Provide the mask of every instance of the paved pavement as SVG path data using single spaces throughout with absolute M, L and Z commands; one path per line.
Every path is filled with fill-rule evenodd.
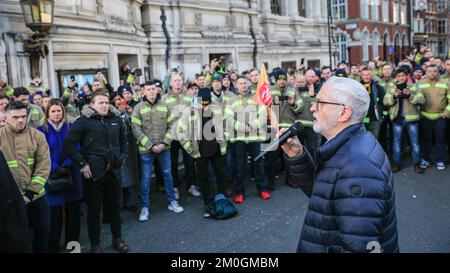
M 151 219 L 143 224 L 137 221 L 137 213 L 122 212 L 124 237 L 131 247 L 131 252 L 160 253 L 185 253 L 189 252 L 198 253 L 286 253 L 295 252 L 308 201 L 307 197 L 299 190 L 286 187 L 281 177 L 277 182 L 278 187 L 271 200 L 265 201 L 258 197 L 253 182 L 247 182 L 247 197 L 242 205 L 238 205 L 239 213 L 236 218 L 223 221 L 202 218 L 202 201 L 182 191 L 180 203 L 185 208 L 185 212 L 179 215 L 168 211 L 164 193 L 156 192 L 151 193 Z M 395 175 L 395 186 L 400 248 L 402 252 L 426 253 L 437 252 L 450 252 L 450 168 L 442 172 L 431 168 L 423 175 L 416 175 L 410 166 Z M 108 225 L 103 225 L 102 238 L 102 246 L 105 252 L 114 252 L 110 245 L 111 239 Z M 83 217 L 82 251 L 89 251 L 85 221 Z

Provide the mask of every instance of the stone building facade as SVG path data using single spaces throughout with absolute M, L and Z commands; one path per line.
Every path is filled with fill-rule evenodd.
M 141 68 L 143 72 L 140 82 L 153 78 L 163 78 L 168 68 L 180 68 L 191 79 L 202 70 L 202 65 L 210 62 L 211 58 L 223 55 L 227 62 L 233 62 L 235 68 L 242 71 L 265 63 L 269 69 L 279 66 L 289 67 L 298 66 L 303 57 L 306 65 L 317 66 L 328 65 L 328 40 L 326 10 L 326 0 L 181 0 L 175 1 L 157 0 L 55 0 L 55 25 L 50 31 L 47 44 L 49 51 L 47 58 L 41 61 L 41 75 L 48 84 L 56 97 L 70 74 L 87 78 L 98 70 L 104 71 L 113 86 L 119 86 L 119 66 L 126 62 L 132 67 Z M 0 77 L 7 80 L 12 86 L 28 85 L 31 79 L 29 55 L 24 49 L 24 44 L 33 33 L 25 26 L 19 0 L 0 0 Z

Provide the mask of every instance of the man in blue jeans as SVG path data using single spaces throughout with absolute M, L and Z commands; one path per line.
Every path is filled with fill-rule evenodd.
M 396 71 L 396 80 L 387 90 L 384 100 L 384 105 L 390 107 L 390 117 L 393 122 L 393 157 L 394 161 L 391 169 L 394 173 L 401 170 L 401 145 L 402 135 L 405 128 L 407 129 L 410 141 L 414 166 L 414 171 L 419 174 L 423 174 L 424 170 L 420 168 L 420 160 L 419 128 L 420 112 L 419 106 L 426 102 L 421 90 L 417 91 L 415 86 L 412 85 L 407 82 L 407 77 L 408 73 L 405 69 L 401 68 Z
M 154 159 L 158 158 L 162 170 L 168 202 L 169 204 L 168 209 L 176 213 L 182 213 L 184 210 L 175 199 L 173 180 L 171 172 L 171 163 L 170 150 L 169 146 L 173 138 L 169 130 L 167 119 L 168 119 L 168 109 L 166 104 L 157 95 L 157 91 L 155 83 L 151 81 L 144 84 L 143 94 L 144 93 L 142 102 L 135 106 L 132 116 L 132 126 L 133 132 L 139 144 L 139 148 L 141 163 L 141 198 L 142 206 L 138 221 L 147 221 L 149 218 L 149 197 L 151 178 Z

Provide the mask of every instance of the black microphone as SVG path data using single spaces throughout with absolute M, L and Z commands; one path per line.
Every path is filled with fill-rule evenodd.
M 288 139 L 293 137 L 295 136 L 304 129 L 304 125 L 300 122 L 296 122 L 281 136 L 267 147 L 264 151 L 261 152 L 259 156 L 255 158 L 254 162 L 256 162 L 261 159 L 268 153 L 275 150 L 280 146 L 281 146 L 286 143 Z

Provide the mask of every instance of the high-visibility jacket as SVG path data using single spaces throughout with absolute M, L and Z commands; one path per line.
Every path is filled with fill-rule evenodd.
M 35 200 L 45 195 L 45 190 L 44 186 L 48 179 L 51 169 L 51 163 L 49 147 L 44 134 L 36 129 L 27 126 L 24 131 L 18 133 L 8 124 L 0 130 L 0 149 L 3 153 L 7 161 L 7 163 L 16 182 L 23 195 L 30 197 Z
M 237 94 L 225 107 L 226 122 L 225 127 L 227 138 L 233 143 L 238 141 L 242 141 L 248 143 L 259 142 L 263 142 L 267 140 L 269 136 L 267 133 L 267 107 L 264 105 L 259 105 L 254 102 L 254 93 L 249 91 L 245 94 Z M 250 130 L 247 134 L 246 128 Z
M 211 132 L 212 130 L 204 127 L 202 116 L 204 114 L 201 109 L 195 109 L 192 106 L 190 115 L 185 113 L 177 122 L 177 132 L 171 132 L 176 134 L 184 150 L 191 156 L 196 159 L 201 157 L 199 140 L 202 140 L 204 131 L 207 132 Z M 210 104 L 210 110 L 211 122 L 208 126 L 214 127 L 214 136 L 206 136 L 213 138 L 208 140 L 215 139 L 219 145 L 221 155 L 225 155 L 227 151 L 227 141 L 224 132 L 224 118 L 223 111 L 220 105 L 216 104 Z
M 447 72 L 447 73 L 441 76 L 441 79 L 445 81 L 450 84 L 450 73 Z
M 272 86 L 271 91 L 273 102 L 277 96 L 285 96 L 294 97 L 295 104 L 293 106 L 289 105 L 287 101 L 280 102 L 280 105 L 272 105 L 272 111 L 278 112 L 279 114 L 279 120 L 278 124 L 280 128 L 290 128 L 296 120 L 296 114 L 300 113 L 304 106 L 303 100 L 298 92 L 296 92 L 294 88 L 287 87 L 282 90 L 277 86 Z
M 423 93 L 425 98 L 425 104 L 421 108 L 422 114 L 426 119 L 433 120 L 437 120 L 441 118 L 442 114 L 446 115 L 448 118 L 450 115 L 450 96 L 449 85 L 446 81 L 438 79 L 433 81 L 427 78 L 417 83 L 417 90 Z
M 169 112 L 167 107 L 163 101 L 159 101 L 155 104 L 150 104 L 146 99 L 135 106 L 131 117 L 133 133 L 139 145 L 138 147 L 140 154 L 150 153 L 153 146 L 163 143 L 167 144 L 165 150 L 168 150 L 173 138 L 169 131 L 168 120 Z
M 420 105 L 425 104 L 425 98 L 423 94 L 420 90 L 417 90 L 416 86 L 408 83 L 407 86 L 411 93 L 411 97 L 403 99 L 403 116 L 407 122 L 414 122 L 420 120 Z M 397 88 L 394 82 L 389 89 L 386 89 L 386 93 L 383 100 L 384 105 L 388 106 L 391 120 L 394 121 L 398 115 L 399 107 L 400 102 L 399 102 L 398 98 L 395 98 L 395 95 Z
M 27 121 L 29 126 L 33 128 L 37 128 L 43 125 L 45 120 L 45 115 L 41 107 L 38 106 L 30 103 L 29 105 L 28 103 L 27 116 Z
M 41 84 L 41 85 L 37 87 L 32 85 L 30 85 L 27 89 L 30 93 L 32 96 L 36 91 L 41 90 L 39 91 L 44 91 L 49 90 L 49 86 L 46 84 Z
M 315 95 L 314 97 L 310 96 L 309 92 L 305 91 L 306 92 L 300 92 L 298 96 L 302 99 L 302 103 L 300 105 L 300 110 L 296 115 L 296 121 L 298 121 L 302 123 L 305 127 L 313 127 L 313 123 L 314 119 L 313 118 L 313 114 L 310 110 L 312 102 L 315 100 Z
M 162 101 L 168 109 L 168 118 L 167 120 L 170 131 L 171 129 L 181 116 L 184 111 L 189 111 L 191 105 L 193 101 L 193 96 L 182 93 L 177 94 L 172 91 L 162 97 Z M 177 140 L 175 136 L 174 140 Z
M 0 93 L 2 92 L 11 99 L 12 98 L 14 93 L 14 89 L 10 87 L 6 82 L 3 87 L 0 87 Z
M 395 87 L 395 83 L 394 79 L 390 78 L 389 79 L 381 78 L 380 79 L 378 82 L 378 84 L 386 90 L 391 89 L 389 88 Z

